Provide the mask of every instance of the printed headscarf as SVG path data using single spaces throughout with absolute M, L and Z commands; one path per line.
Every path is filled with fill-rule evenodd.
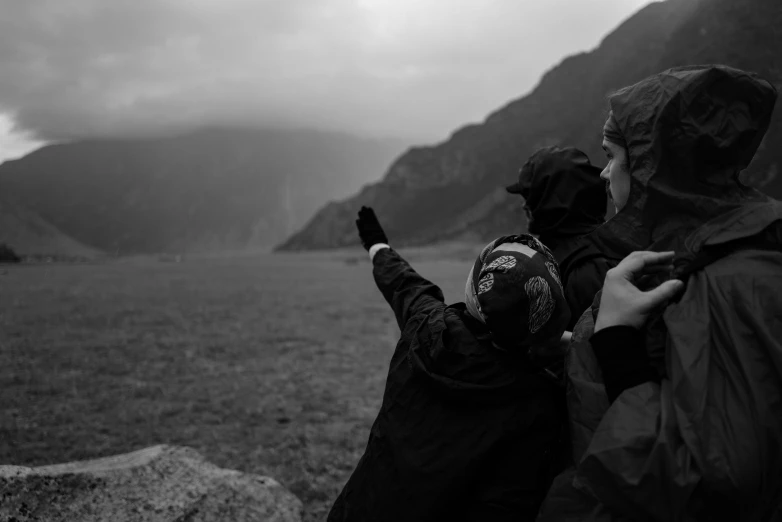
M 570 315 L 561 282 L 557 263 L 550 250 L 532 235 L 523 234 L 497 238 L 486 246 L 476 260 L 468 277 L 465 294 L 468 312 L 488 327 L 495 345 L 501 349 L 535 351 L 536 346 L 546 346 L 559 340 L 569 319 Z M 531 249 L 532 255 L 511 247 L 504 244 L 519 244 Z

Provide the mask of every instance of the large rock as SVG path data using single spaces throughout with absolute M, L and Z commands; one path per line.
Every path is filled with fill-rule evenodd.
M 273 479 L 220 468 L 205 461 L 199 453 L 189 448 L 160 445 L 134 452 L 100 459 L 33 468 L 17 466 L 0 466 L 0 520 L 21 522 L 34 521 L 161 521 L 182 522 L 213 521 L 236 521 L 300 522 L 303 503 Z

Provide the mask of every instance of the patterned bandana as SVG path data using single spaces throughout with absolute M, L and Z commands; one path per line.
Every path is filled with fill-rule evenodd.
M 489 327 L 495 345 L 502 349 L 524 349 L 542 356 L 552 355 L 546 351 L 558 349 L 557 343 L 564 330 L 570 315 L 560 280 L 558 266 L 551 252 L 538 240 L 531 235 L 502 236 L 487 245 L 478 257 L 470 273 L 466 287 L 466 302 L 469 313 Z

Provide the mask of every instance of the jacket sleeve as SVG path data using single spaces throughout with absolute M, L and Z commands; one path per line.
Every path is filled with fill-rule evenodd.
M 396 252 L 390 248 L 384 248 L 376 253 L 373 259 L 373 273 L 376 284 L 395 314 L 400 330 L 404 329 L 405 325 L 410 318 L 420 313 L 428 313 L 436 307 L 444 304 L 444 295 L 439 287 L 422 277 Z
M 584 311 L 590 307 L 597 292 L 601 290 L 607 272 L 611 266 L 608 260 L 601 258 L 591 258 L 573 267 L 568 273 L 565 285 L 565 297 L 571 312 L 571 318 L 566 330 L 572 331 Z
M 612 404 L 626 389 L 632 388 L 643 383 L 656 380 L 658 374 L 655 368 L 651 366 L 645 346 L 643 333 L 635 327 L 619 325 L 606 328 L 592 335 L 590 342 L 601 369 L 606 392 L 609 400 Z
M 664 316 L 668 330 L 667 375 L 659 384 L 650 381 L 624 391 L 605 412 L 577 469 L 576 481 L 609 508 L 632 518 L 658 521 L 692 519 L 763 520 L 778 502 L 782 484 L 782 418 L 778 410 L 782 397 L 782 345 L 779 314 L 782 309 L 782 278 L 779 274 L 779 259 L 774 263 L 749 263 L 747 259 L 708 268 L 690 278 L 683 300 L 667 309 Z M 752 269 L 738 273 L 738 267 L 752 264 Z

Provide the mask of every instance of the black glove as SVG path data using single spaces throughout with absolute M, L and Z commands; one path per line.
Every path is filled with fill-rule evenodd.
M 358 214 L 358 218 L 356 222 L 360 239 L 363 246 L 368 252 L 372 245 L 380 243 L 388 244 L 388 239 L 383 230 L 377 218 L 373 209 L 369 207 L 362 206 Z

